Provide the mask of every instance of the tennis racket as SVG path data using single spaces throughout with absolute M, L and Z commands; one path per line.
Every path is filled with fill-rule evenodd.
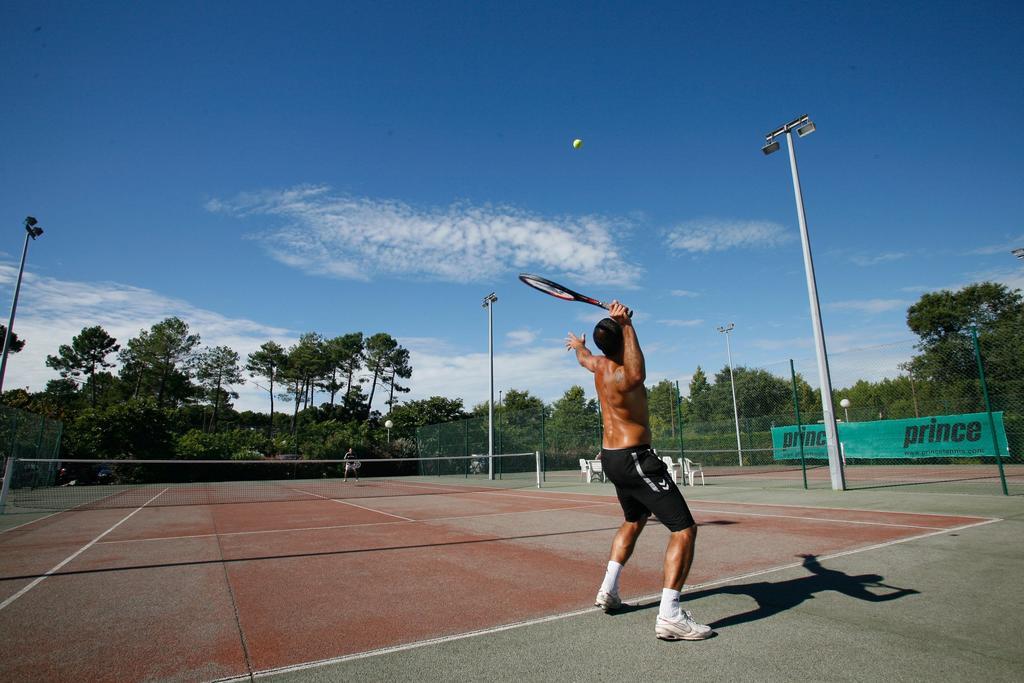
M 523 273 L 518 276 L 523 283 L 540 291 L 566 301 L 576 301 L 586 303 L 606 309 L 610 309 L 610 304 L 581 294 L 548 279 L 532 274 Z M 632 310 L 626 308 L 627 315 L 631 318 L 633 314 Z

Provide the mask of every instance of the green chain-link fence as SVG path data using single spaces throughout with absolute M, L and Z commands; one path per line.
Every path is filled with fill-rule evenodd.
M 982 334 L 976 343 L 972 335 L 962 335 L 925 348 L 911 341 L 829 353 L 829 363 L 839 444 L 847 488 L 905 487 L 909 490 L 1024 495 L 1024 372 L 1022 348 Z M 676 386 L 667 381 L 648 387 L 653 446 L 682 467 L 684 458 L 700 468 L 708 485 L 767 488 L 772 487 L 827 488 L 831 487 L 816 358 L 812 356 L 763 366 L 726 368 L 709 377 L 697 372 L 684 399 Z M 545 481 L 569 485 L 586 481 L 579 461 L 597 458 L 601 442 L 601 421 L 596 403 L 581 397 L 574 403 L 564 400 L 530 411 L 495 411 L 495 453 L 541 451 Z M 417 437 L 420 456 L 466 455 L 487 452 L 487 416 L 420 428 Z
M 59 457 L 63 426 L 62 422 L 22 410 L 6 406 L 0 405 L 0 473 L 5 473 L 8 458 L 28 458 L 55 459 Z M 56 476 L 56 464 L 23 469 L 19 476 L 50 481 Z M 6 482 L 10 486 L 16 482 Z

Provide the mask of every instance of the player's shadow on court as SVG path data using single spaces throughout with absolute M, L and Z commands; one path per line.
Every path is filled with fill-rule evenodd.
M 811 575 L 778 582 L 761 582 L 731 585 L 684 593 L 683 600 L 687 603 L 705 597 L 720 595 L 738 595 L 753 598 L 758 606 L 754 609 L 717 620 L 709 625 L 717 629 L 767 618 L 796 607 L 818 594 L 830 591 L 868 602 L 885 602 L 920 593 L 913 589 L 900 588 L 883 583 L 883 576 L 876 574 L 851 575 L 824 567 L 814 555 L 803 555 L 803 566 Z M 657 602 L 645 607 L 657 607 Z

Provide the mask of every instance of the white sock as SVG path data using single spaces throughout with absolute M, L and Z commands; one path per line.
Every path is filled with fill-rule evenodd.
M 680 598 L 680 591 L 673 590 L 668 588 L 663 588 L 659 614 L 663 617 L 668 618 L 674 618 L 678 616 L 680 612 L 679 600 Z
M 623 565 L 614 561 L 609 561 L 607 567 L 606 573 L 600 590 L 612 594 L 618 594 L 619 590 L 619 578 Z

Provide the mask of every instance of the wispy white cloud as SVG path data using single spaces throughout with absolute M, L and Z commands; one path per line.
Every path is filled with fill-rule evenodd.
M 538 334 L 535 330 L 525 329 L 511 330 L 506 335 L 506 341 L 509 346 L 521 346 L 530 344 L 536 340 L 538 336 Z
M 367 280 L 384 275 L 464 282 L 492 279 L 497 274 L 533 269 L 581 282 L 632 286 L 643 270 L 629 260 L 616 236 L 629 226 L 625 221 L 599 216 L 542 217 L 516 207 L 455 203 L 445 208 L 425 209 L 397 201 L 336 194 L 327 186 L 304 186 L 283 190 L 241 194 L 232 199 L 213 199 L 206 204 L 207 210 L 245 217 L 265 216 L 282 221 L 282 226 L 254 235 L 274 259 L 308 273 L 338 278 Z
M 833 310 L 851 310 L 871 314 L 875 314 L 899 309 L 907 307 L 911 302 L 901 299 L 888 299 L 874 298 L 876 299 L 853 300 L 833 302 L 826 305 L 826 308 Z
M 122 344 L 164 318 L 177 315 L 188 323 L 192 331 L 201 335 L 203 346 L 226 345 L 236 350 L 243 359 L 267 340 L 274 340 L 286 347 L 297 342 L 297 334 L 289 330 L 242 318 L 232 318 L 144 288 L 113 282 L 85 282 L 61 280 L 26 272 L 15 330 L 27 343 L 23 351 L 11 357 L 7 368 L 6 388 L 27 387 L 36 392 L 59 375 L 45 366 L 45 356 L 55 354 L 59 345 L 67 343 L 86 326 L 101 325 Z M 402 400 L 411 400 L 436 395 L 465 399 L 468 406 L 486 400 L 489 383 L 489 358 L 486 352 L 464 353 L 448 339 L 433 337 L 402 337 L 398 341 L 410 350 L 414 376 L 408 383 L 412 390 Z M 548 401 L 558 399 L 571 384 L 586 384 L 587 376 L 559 341 L 530 351 L 495 354 L 495 374 L 498 387 L 526 389 Z M 234 402 L 237 410 L 269 410 L 268 393 L 247 379 L 247 383 L 234 387 L 240 397 Z M 17 267 L 0 261 L 0 291 L 8 296 L 17 275 Z M 383 400 L 378 392 L 375 408 Z
M 685 222 L 668 232 L 667 241 L 669 248 L 678 251 L 701 253 L 739 248 L 764 248 L 777 246 L 793 239 L 793 234 L 781 225 L 770 221 L 730 221 L 709 219 Z
M 1005 242 L 998 244 L 985 246 L 977 248 L 966 253 L 976 255 L 988 255 L 1005 254 L 1009 256 L 1013 249 L 1017 248 L 1024 247 L 1024 234 L 1021 234 Z
M 659 324 L 671 327 L 694 327 L 702 325 L 705 321 L 702 319 L 659 319 L 654 322 L 660 323 Z
M 875 265 L 882 263 L 900 260 L 906 257 L 906 254 L 902 252 L 886 252 L 878 254 L 855 254 L 850 257 L 850 261 L 856 265 L 863 267 Z
M 675 289 L 670 292 L 672 296 L 679 297 L 685 297 L 689 298 L 701 296 L 699 292 L 689 290 Z
M 437 353 L 414 344 L 408 347 L 414 372 L 410 394 L 404 395 L 402 400 L 414 400 L 436 395 L 464 399 L 467 408 L 487 400 L 489 393 L 489 357 L 487 353 Z M 548 348 L 532 349 L 528 352 L 496 353 L 494 357 L 495 391 L 512 389 L 527 390 L 546 401 L 552 401 L 561 397 L 565 390 L 576 383 L 592 388 L 592 376 L 579 366 L 573 354 L 567 352 L 561 344 Z
M 147 289 L 114 282 L 86 282 L 62 280 L 26 272 L 15 327 L 16 333 L 27 341 L 24 351 L 9 358 L 5 387 L 9 388 L 29 386 L 32 390 L 43 390 L 47 381 L 59 376 L 45 365 L 46 356 L 56 354 L 60 344 L 66 344 L 86 326 L 100 325 L 123 345 L 141 331 L 170 316 L 177 316 L 185 320 L 206 346 L 226 345 L 237 351 L 243 359 L 267 340 L 274 340 L 283 345 L 294 343 L 296 336 L 288 330 L 246 319 L 229 317 Z M 234 388 L 241 394 L 236 406 L 242 409 L 266 409 L 266 393 L 249 383 Z M 0 287 L 10 292 L 17 276 L 17 268 L 11 263 L 0 263 Z
M 1003 284 L 1011 288 L 1024 290 L 1024 267 L 1009 267 L 971 273 L 969 276 L 972 283 L 987 281 L 995 282 Z M 959 287 L 963 287 L 970 283 L 965 283 Z

